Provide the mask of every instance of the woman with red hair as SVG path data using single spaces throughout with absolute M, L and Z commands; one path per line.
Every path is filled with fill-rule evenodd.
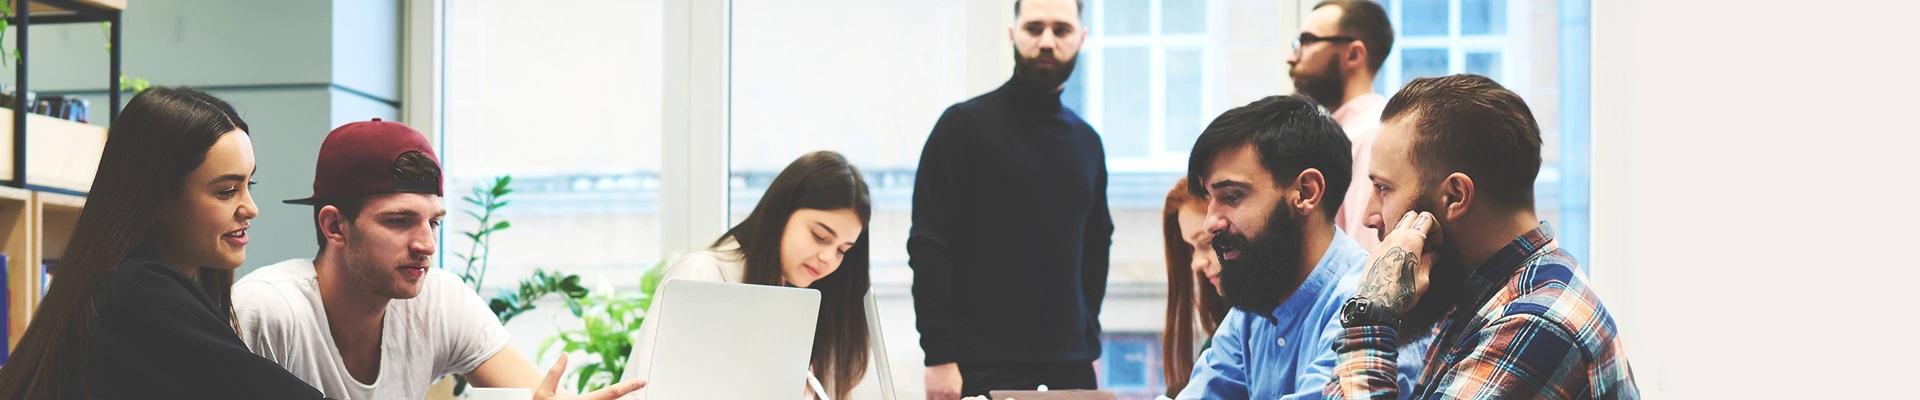
M 1163 371 L 1169 397 L 1180 392 L 1187 383 L 1200 349 L 1204 348 L 1204 341 L 1211 337 L 1230 308 L 1217 289 L 1221 268 L 1211 244 L 1212 234 L 1203 227 L 1207 202 L 1188 193 L 1184 177 L 1169 190 L 1163 212 L 1163 235 L 1167 268 L 1167 304 L 1162 342 Z

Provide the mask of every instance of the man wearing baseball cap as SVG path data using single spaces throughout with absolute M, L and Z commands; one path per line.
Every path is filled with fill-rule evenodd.
M 552 398 L 565 357 L 541 380 L 530 361 L 508 343 L 508 334 L 482 300 L 456 276 L 431 267 L 438 227 L 446 212 L 442 198 L 442 177 L 437 157 L 424 136 L 405 125 L 376 119 L 343 125 L 330 133 L 321 145 L 311 196 L 285 202 L 313 206 L 320 252 L 312 259 L 293 259 L 257 269 L 237 282 L 233 288 L 234 322 L 252 352 L 274 361 L 333 399 L 424 398 L 433 381 L 447 374 L 462 374 L 477 386 L 534 388 L 538 399 Z M 641 387 L 630 381 L 582 397 L 592 399 L 612 399 Z

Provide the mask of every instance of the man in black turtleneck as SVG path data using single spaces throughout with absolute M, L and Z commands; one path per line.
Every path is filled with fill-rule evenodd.
M 921 345 L 926 354 L 928 399 L 947 399 L 986 394 L 988 390 L 1031 389 L 1043 384 L 1053 389 L 1092 388 L 1096 385 L 1092 363 L 1101 354 L 1099 315 L 1105 292 L 1113 227 L 1106 200 L 1107 174 L 1101 140 L 1088 124 L 1060 103 L 1059 92 L 1073 69 L 1077 52 L 1086 35 L 1080 20 L 1081 7 L 1076 0 L 1016 0 L 1014 25 L 1008 30 L 1016 53 L 1014 78 L 996 90 L 946 109 L 931 133 L 921 155 L 913 199 L 913 220 L 908 246 Z

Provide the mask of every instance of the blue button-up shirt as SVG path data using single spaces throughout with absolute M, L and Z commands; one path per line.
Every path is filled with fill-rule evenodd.
M 1292 295 L 1266 315 L 1257 315 L 1238 308 L 1230 310 L 1196 364 L 1188 385 L 1176 398 L 1184 399 L 1320 399 L 1336 365 L 1337 356 L 1332 347 L 1341 332 L 1339 309 L 1353 294 L 1359 283 L 1368 254 L 1344 233 L 1337 230 L 1335 237 L 1308 277 Z M 1409 382 L 1420 371 L 1421 361 L 1418 357 L 1399 357 L 1400 382 Z M 1426 340 L 1411 346 L 1399 354 L 1425 354 Z

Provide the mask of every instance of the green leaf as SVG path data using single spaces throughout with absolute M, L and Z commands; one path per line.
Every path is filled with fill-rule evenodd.
M 489 230 L 492 231 L 504 230 L 512 226 L 508 221 L 502 220 L 492 226 Z
M 495 179 L 491 192 L 496 193 L 506 190 L 511 183 L 512 178 L 511 175 L 504 175 Z
M 583 393 L 588 391 L 584 390 L 588 387 L 588 381 L 592 376 L 585 374 L 579 374 L 576 385 L 576 390 Z

